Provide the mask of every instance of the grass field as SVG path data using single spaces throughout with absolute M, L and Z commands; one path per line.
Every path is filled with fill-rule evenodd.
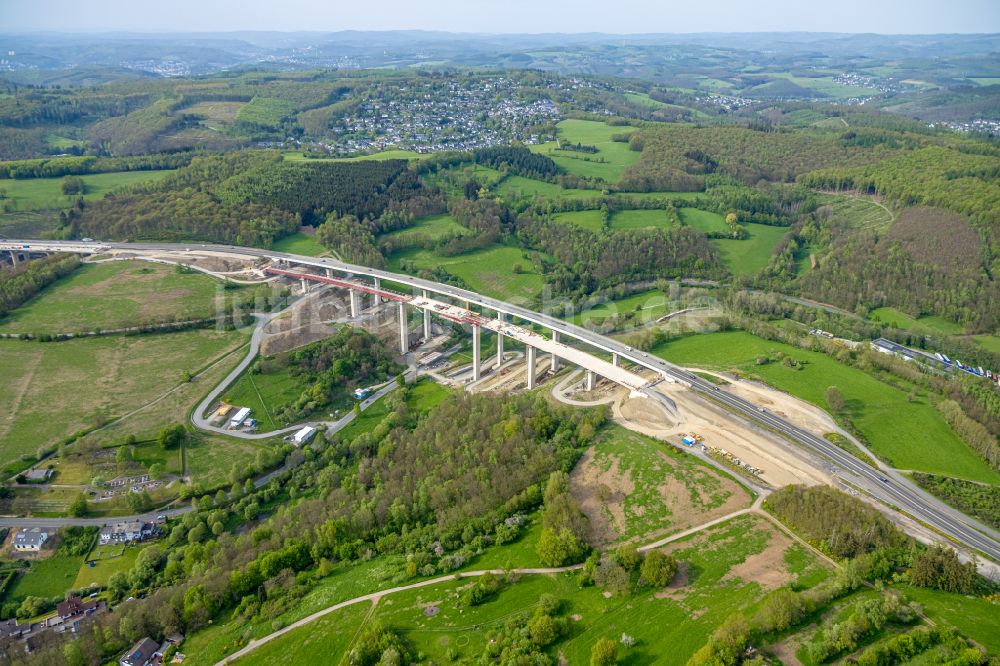
M 562 223 L 576 225 L 595 232 L 600 232 L 603 228 L 603 213 L 599 210 L 585 210 L 581 211 L 577 211 L 557 213 L 553 216 L 553 220 Z
M 630 541 L 640 545 L 749 506 L 752 500 L 748 492 L 733 480 L 669 445 L 614 425 L 603 430 L 592 451 L 574 470 L 572 476 L 575 496 L 588 498 L 583 503 L 599 543 Z
M 671 589 L 667 595 L 646 589 L 625 597 L 605 597 L 598 587 L 581 588 L 572 574 L 523 576 L 503 589 L 495 598 L 479 606 L 463 607 L 458 602 L 459 593 L 472 581 L 449 581 L 430 587 L 403 592 L 383 598 L 369 616 L 369 603 L 335 612 L 323 620 L 290 632 L 237 663 L 266 664 L 278 658 L 291 666 L 311 663 L 320 648 L 332 663 L 348 650 L 353 636 L 373 617 L 398 630 L 424 658 L 435 663 L 472 659 L 483 653 L 488 631 L 500 627 L 515 614 L 530 614 L 542 593 L 553 594 L 563 602 L 559 614 L 571 618 L 568 634 L 549 649 L 553 659 L 561 652 L 569 664 L 587 664 L 592 644 L 604 636 L 617 641 L 624 632 L 638 639 L 619 664 L 683 664 L 704 642 L 710 632 L 730 613 L 751 608 L 764 592 L 753 571 L 764 560 L 793 580 L 815 582 L 827 575 L 810 553 L 778 536 L 761 517 L 743 516 L 682 541 L 674 549 L 680 560 L 688 562 L 687 583 Z M 431 604 L 440 610 L 434 617 L 425 616 L 424 609 Z
M 635 129 L 627 126 L 611 126 L 601 122 L 572 119 L 567 119 L 557 124 L 557 136 L 564 142 L 595 146 L 598 150 L 597 154 L 583 153 L 558 149 L 555 141 L 530 147 L 533 152 L 549 155 L 566 172 L 584 177 L 600 178 L 608 182 L 615 182 L 620 179 L 625 169 L 639 159 L 639 152 L 630 150 L 628 143 L 616 142 L 612 141 L 611 136 L 631 132 Z
M 390 270 L 401 272 L 400 261 L 405 260 L 414 262 L 418 269 L 432 270 L 440 267 L 462 279 L 472 290 L 509 301 L 522 302 L 532 298 L 541 292 L 543 284 L 542 277 L 530 260 L 523 257 L 520 249 L 507 246 L 495 246 L 455 256 L 440 256 L 429 250 L 419 249 L 410 249 L 394 253 L 390 259 Z M 516 274 L 512 268 L 518 264 L 523 272 Z
M 869 97 L 879 93 L 876 89 L 844 84 L 834 81 L 834 77 L 830 76 L 816 77 L 801 77 L 786 73 L 772 74 L 772 76 L 786 79 L 798 85 L 818 92 L 826 96 L 841 99 L 853 97 Z
M 996 631 L 1000 617 L 1000 610 L 996 604 L 981 598 L 949 593 L 931 589 L 903 586 L 898 588 L 909 598 L 918 602 L 923 606 L 924 612 L 931 620 L 948 623 L 956 627 L 959 631 L 982 645 L 993 655 L 1000 654 L 1000 632 Z
M 227 298 L 240 292 L 240 288 L 224 289 L 221 282 L 199 272 L 179 273 L 175 267 L 140 261 L 114 261 L 100 264 L 87 264 L 48 287 L 35 297 L 0 321 L 0 332 L 52 333 L 86 331 L 101 329 L 105 330 L 146 323 L 208 318 L 214 316 L 216 298 Z
M 285 237 L 275 242 L 272 247 L 275 251 L 308 256 L 320 256 L 329 254 L 329 250 L 319 243 L 314 236 L 310 236 L 303 233 L 296 233 Z
M 44 559 L 32 562 L 29 572 L 21 575 L 14 583 L 4 596 L 5 600 L 16 600 L 31 596 L 47 598 L 62 596 L 66 590 L 73 586 L 83 561 L 83 556 L 67 555 L 59 553 Z
M 55 445 L 63 438 L 94 423 L 99 412 L 105 412 L 110 416 L 123 415 L 163 395 L 182 382 L 181 373 L 186 369 L 195 370 L 224 353 L 243 344 L 243 333 L 197 330 L 144 336 L 91 338 L 54 343 L 39 343 L 0 339 L 0 358 L 4 359 L 5 381 L 0 384 L 0 464 L 8 465 L 24 454 L 34 454 L 39 448 Z M 172 422 L 184 422 L 189 404 L 174 415 Z M 198 391 L 208 390 L 199 386 Z
M 975 341 L 981 346 L 989 351 L 1000 354 L 1000 336 L 992 335 L 983 335 L 974 337 Z
M 617 300 L 589 307 L 573 316 L 572 322 L 579 325 L 584 325 L 589 321 L 600 323 L 606 318 L 637 311 L 642 312 L 642 320 L 649 320 L 667 314 L 666 298 L 663 292 L 658 290 L 651 290 L 642 292 Z
M 1000 482 L 1000 476 L 964 444 L 924 396 L 910 402 L 903 391 L 883 383 L 856 369 L 839 363 L 822 353 L 808 351 L 755 337 L 742 330 L 691 336 L 669 342 L 653 350 L 657 355 L 675 363 L 722 370 L 734 370 L 760 379 L 772 386 L 827 410 L 824 394 L 828 386 L 837 386 L 846 398 L 848 415 L 869 442 L 872 449 L 898 468 L 931 472 L 995 484 Z M 798 367 L 790 368 L 775 358 L 780 352 L 800 362 Z M 756 363 L 757 357 L 771 357 L 773 361 L 762 366 Z
M 752 275 L 767 265 L 774 247 L 789 230 L 784 227 L 780 227 L 756 224 L 745 224 L 749 237 L 743 240 L 725 239 L 712 239 L 710 242 L 717 247 L 726 266 L 734 275 Z M 684 224 L 705 233 L 724 232 L 728 229 L 724 217 L 716 213 L 688 207 L 678 209 L 678 214 Z
M 789 228 L 755 224 L 745 224 L 749 236 L 746 240 L 714 239 L 709 241 L 718 248 L 725 265 L 735 275 L 752 275 L 767 266 L 775 246 L 788 232 Z
M 64 195 L 61 189 L 63 177 L 49 178 L 19 179 L 0 179 L 0 191 L 4 192 L 14 211 L 24 211 L 51 208 L 69 208 L 77 197 Z M 81 175 L 86 187 L 84 200 L 96 200 L 119 187 L 162 179 L 174 170 L 159 170 L 155 171 L 137 171 Z
M 695 208 L 687 207 L 678 208 L 678 214 L 681 220 L 684 224 L 704 233 L 721 232 L 726 232 L 728 229 L 724 217 L 720 214 Z
M 611 217 L 611 228 L 616 231 L 637 229 L 660 228 L 669 228 L 673 226 L 666 214 L 663 210 L 652 209 L 648 210 L 642 209 L 638 210 L 624 210 L 616 211 Z
M 412 225 L 406 228 L 388 233 L 380 237 L 390 240 L 396 245 L 400 247 L 413 244 L 416 239 L 421 238 L 436 240 L 446 236 L 463 235 L 469 233 L 467 229 L 454 220 L 450 215 L 442 214 L 416 219 Z
M 237 122 L 265 127 L 278 128 L 283 118 L 294 112 L 295 106 L 294 102 L 285 99 L 254 96 L 250 102 L 240 108 L 234 117 Z
M 890 307 L 881 307 L 870 312 L 869 317 L 872 321 L 881 322 L 897 328 L 907 329 L 922 333 L 932 334 L 954 335 L 962 333 L 963 329 L 961 325 L 939 316 L 922 316 L 916 319 L 897 309 Z
M 507 176 L 496 188 L 501 197 L 508 198 L 538 197 L 545 199 L 570 198 L 578 198 L 587 199 L 601 196 L 601 192 L 597 190 L 562 188 L 557 184 L 519 176 Z
M 93 586 L 105 587 L 113 574 L 121 572 L 127 574 L 133 566 L 143 546 L 135 546 L 116 545 L 112 546 L 97 546 L 82 564 L 71 587 L 75 589 L 80 589 Z M 89 566 L 88 561 L 94 561 L 94 567 Z
M 275 416 L 276 410 L 297 399 L 306 387 L 306 380 L 302 377 L 294 377 L 288 370 L 278 370 L 273 372 L 255 374 L 245 371 L 225 393 L 223 399 L 230 404 L 242 407 L 249 407 L 252 411 L 252 418 L 257 419 L 261 431 L 270 431 L 289 424 L 277 420 Z

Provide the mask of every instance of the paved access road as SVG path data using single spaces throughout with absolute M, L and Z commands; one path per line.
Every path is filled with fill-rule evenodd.
M 590 344 L 594 348 L 616 354 L 638 365 L 659 373 L 670 381 L 679 382 L 721 403 L 732 411 L 743 415 L 832 460 L 846 480 L 875 497 L 895 507 L 957 542 L 984 553 L 993 559 L 1000 561 L 1000 534 L 951 508 L 916 487 L 902 476 L 890 470 L 882 471 L 873 468 L 824 439 L 797 427 L 747 400 L 721 391 L 713 384 L 669 362 L 563 320 L 453 286 L 373 268 L 348 264 L 334 259 L 309 257 L 254 248 L 215 245 L 148 243 L 113 243 L 65 241 L 13 240 L 0 242 L 0 250 L 17 250 L 86 253 L 128 252 L 226 252 L 254 259 L 281 261 L 296 265 L 327 269 L 354 276 L 370 276 L 453 298 L 483 308 L 508 314 Z

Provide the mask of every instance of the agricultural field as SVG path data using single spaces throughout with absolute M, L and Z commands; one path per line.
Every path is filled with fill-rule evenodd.
M 329 250 L 319 243 L 314 236 L 307 235 L 301 232 L 286 236 L 277 241 L 272 245 L 272 249 L 276 251 L 307 256 L 323 256 L 329 254 Z
M 672 545 L 670 549 L 685 565 L 666 590 L 641 590 L 629 596 L 605 596 L 598 587 L 581 588 L 572 574 L 524 575 L 504 587 L 495 598 L 475 607 L 459 604 L 460 592 L 474 581 L 453 580 L 384 597 L 373 611 L 367 602 L 335 611 L 325 618 L 292 631 L 247 656 L 238 663 L 266 664 L 279 655 L 290 664 L 306 664 L 313 658 L 318 647 L 343 651 L 327 653 L 333 661 L 350 648 L 341 636 L 353 637 L 369 621 L 376 620 L 399 631 L 414 648 L 436 663 L 472 658 L 483 653 L 489 631 L 501 628 L 514 614 L 530 615 L 542 594 L 552 594 L 562 602 L 558 614 L 569 619 L 569 633 L 549 649 L 552 657 L 562 652 L 570 664 L 587 663 L 592 644 L 604 636 L 617 641 L 624 632 L 636 637 L 636 646 L 628 650 L 623 663 L 658 663 L 683 664 L 702 645 L 711 631 L 730 613 L 752 607 L 769 588 L 795 581 L 811 586 L 826 577 L 827 571 L 810 552 L 793 542 L 760 517 L 744 516 L 714 527 Z M 429 615 L 424 610 L 433 606 L 438 612 Z
M 534 152 L 547 155 L 568 173 L 584 177 L 599 178 L 609 182 L 617 182 L 621 177 L 625 169 L 639 159 L 639 152 L 630 150 L 628 142 L 612 142 L 612 136 L 632 132 L 635 128 L 624 126 L 613 126 L 594 121 L 568 119 L 557 124 L 557 135 L 560 141 L 598 147 L 598 152 L 593 154 L 566 150 L 559 150 L 555 141 L 529 147 Z
M 872 310 L 869 314 L 869 319 L 875 322 L 881 322 L 897 328 L 912 330 L 916 332 L 929 334 L 952 335 L 962 334 L 963 329 L 961 325 L 939 316 L 922 316 L 918 318 L 914 318 L 899 310 L 891 307 L 882 307 Z
M 868 441 L 872 450 L 898 468 L 929 472 L 995 484 L 1000 483 L 1000 476 L 964 444 L 933 406 L 927 396 L 918 396 L 911 402 L 904 391 L 883 383 L 859 370 L 839 363 L 826 355 L 759 338 L 741 330 L 684 337 L 661 345 L 652 351 L 668 361 L 710 369 L 729 370 L 759 379 L 772 386 L 824 409 L 828 409 L 824 395 L 827 387 L 836 386 L 846 398 L 846 414 Z M 782 356 L 795 360 L 794 368 L 782 361 Z M 757 362 L 758 358 L 770 360 L 762 365 Z
M 611 228 L 616 231 L 657 228 L 669 228 L 674 225 L 667 216 L 665 211 L 654 209 L 641 209 L 637 210 L 625 210 L 615 211 L 611 217 Z
M 974 337 L 975 341 L 984 348 L 995 353 L 1000 353 L 1000 336 L 992 335 L 981 335 Z
M 667 314 L 667 300 L 663 292 L 658 290 L 648 290 L 620 299 L 588 307 L 573 316 L 572 322 L 578 325 L 585 325 L 589 322 L 599 324 L 608 318 L 629 313 L 640 312 L 642 321 L 650 321 L 655 318 Z
M 59 208 L 70 208 L 78 195 L 64 195 L 61 190 L 63 178 L 57 178 L 0 179 L 0 190 L 6 195 L 5 212 L 12 212 Z M 97 200 L 118 188 L 162 179 L 174 171 L 168 170 L 118 172 L 97 174 L 86 174 L 80 177 L 85 184 L 84 200 Z
M 242 472 L 251 461 L 255 461 L 261 452 L 272 451 L 281 444 L 280 440 L 248 440 L 218 435 L 207 435 L 199 433 L 192 437 L 190 442 L 183 447 L 186 463 L 186 473 L 207 493 L 219 488 L 228 488 L 233 482 L 232 473 L 235 468 Z
M 592 531 L 592 543 L 600 545 L 629 541 L 639 545 L 749 507 L 752 500 L 748 492 L 736 481 L 667 444 L 616 426 L 609 426 L 574 468 L 571 477 L 573 493 L 589 518 Z
M 391 232 L 380 236 L 380 240 L 384 238 L 391 241 L 394 246 L 401 247 L 414 244 L 418 239 L 425 239 L 436 240 L 446 236 L 463 235 L 470 232 L 447 214 L 440 214 L 416 219 L 409 227 Z
M 79 339 L 50 343 L 25 342 L 18 340 L 0 340 L 0 357 L 4 358 L 5 380 L 0 385 L 0 463 L 10 468 L 22 456 L 34 455 L 39 449 L 53 446 L 78 431 L 132 412 L 168 394 L 184 383 L 181 374 L 185 369 L 195 371 L 245 343 L 243 334 L 233 331 L 195 330 L 175 333 L 129 337 L 108 337 Z M 171 422 L 184 419 L 175 414 Z M 208 388 L 200 386 L 202 394 Z
M 84 264 L 72 274 L 60 279 L 28 302 L 0 320 L 0 332 L 15 333 L 55 333 L 106 330 L 142 324 L 210 318 L 216 314 L 215 302 L 217 298 L 230 299 L 242 290 L 234 285 L 224 288 L 223 283 L 199 272 L 180 272 L 173 266 L 140 261 L 111 261 L 98 264 Z
M 400 262 L 405 261 L 413 262 L 418 270 L 434 270 L 440 267 L 463 280 L 469 288 L 480 293 L 513 302 L 526 302 L 541 292 L 543 284 L 542 277 L 530 260 L 525 258 L 521 249 L 508 246 L 496 246 L 454 256 L 440 256 L 429 250 L 419 249 L 409 249 L 394 253 L 389 262 L 390 270 L 401 272 Z M 515 272 L 514 266 L 520 266 L 522 273 Z
M 901 586 L 898 589 L 911 599 L 921 604 L 927 617 L 936 622 L 944 622 L 952 625 L 962 633 L 984 646 L 993 655 L 1000 653 L 1000 633 L 996 632 L 998 612 L 996 603 L 982 598 L 951 593 L 925 588 Z

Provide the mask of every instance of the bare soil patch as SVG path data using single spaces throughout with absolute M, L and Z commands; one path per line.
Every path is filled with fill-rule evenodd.
M 625 497 L 635 490 L 630 474 L 620 471 L 618 460 L 614 459 L 606 471 L 595 459 L 595 449 L 591 446 L 571 472 L 571 483 L 572 493 L 590 522 L 590 542 L 603 544 L 614 540 L 624 527 L 625 523 L 624 504 Z
M 756 582 L 765 590 L 776 589 L 792 581 L 793 577 L 787 570 L 784 559 L 784 552 L 794 543 L 786 535 L 776 530 L 769 524 L 768 529 L 770 538 L 767 546 L 762 552 L 749 556 L 741 563 L 735 566 L 723 577 L 723 581 L 738 579 L 748 582 Z

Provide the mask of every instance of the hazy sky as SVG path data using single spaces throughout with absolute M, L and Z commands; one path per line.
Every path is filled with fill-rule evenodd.
M 1000 32 L 1000 0 L 717 0 L 369 0 L 29 0 L 0 0 L 0 31 L 49 30 L 71 32 L 118 30 L 151 32 L 261 30 L 361 30 L 416 29 L 474 32 L 715 32 L 794 31 L 870 32 L 887 33 Z

